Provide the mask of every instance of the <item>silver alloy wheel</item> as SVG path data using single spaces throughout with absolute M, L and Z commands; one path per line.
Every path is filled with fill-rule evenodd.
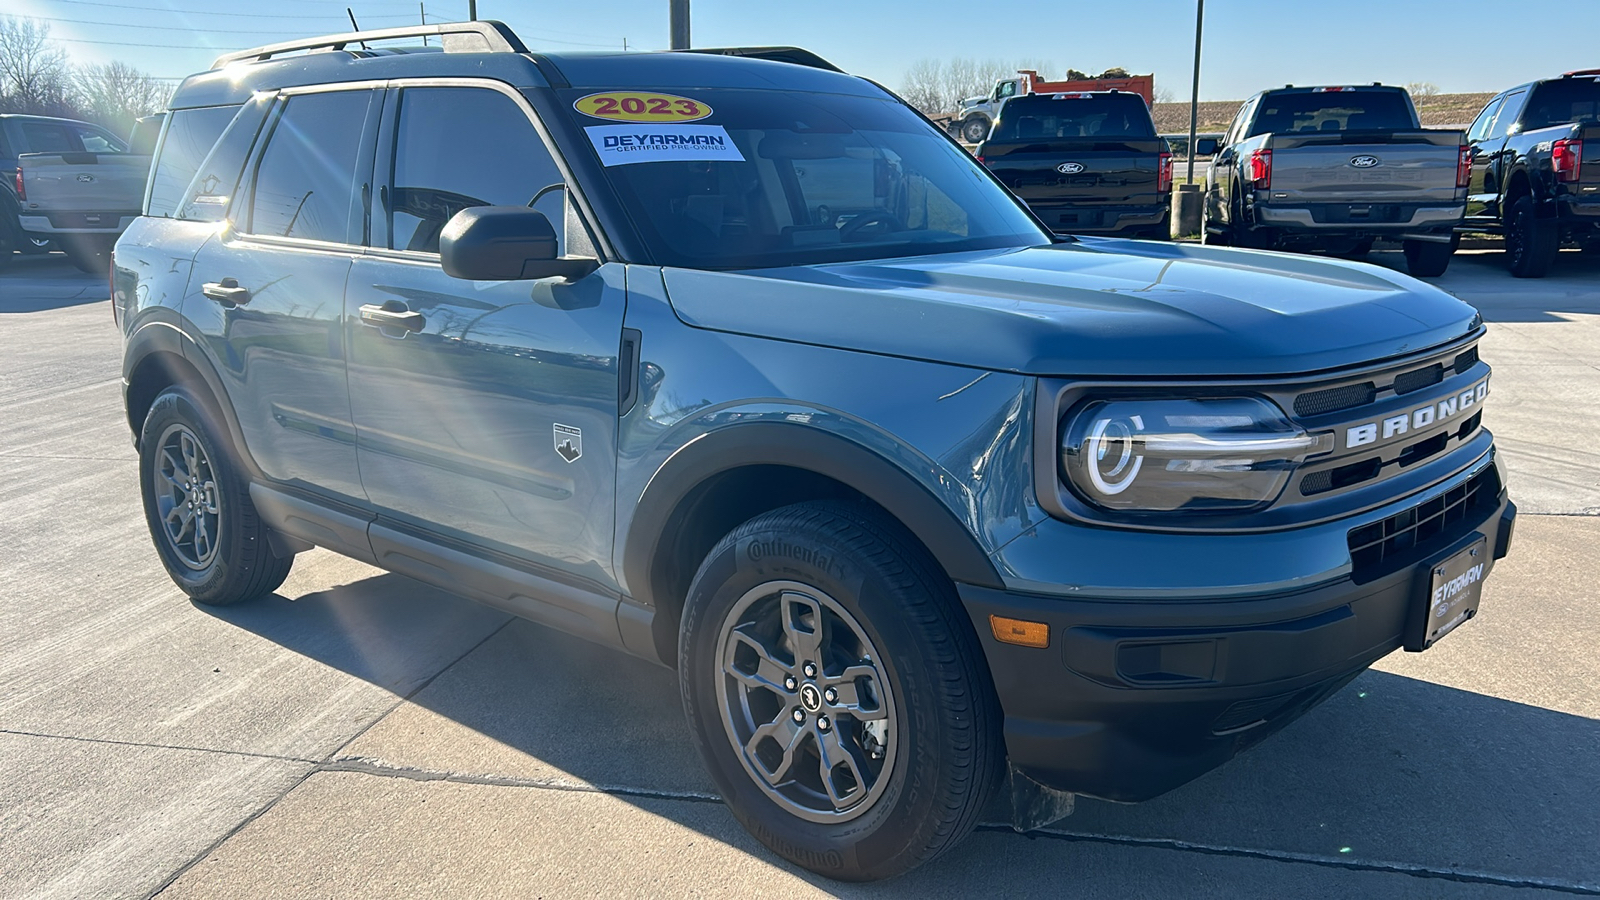
M 786 811 L 810 822 L 833 823 L 851 820 L 868 811 L 887 789 L 898 751 L 895 699 L 880 656 L 858 621 L 835 600 L 811 585 L 776 580 L 751 589 L 734 604 L 720 629 L 716 658 L 721 665 L 715 681 L 725 729 L 734 751 L 757 786 Z
M 152 460 L 152 488 L 163 533 L 169 548 L 186 567 L 198 571 L 209 566 L 218 552 L 221 512 L 215 473 L 204 448 L 195 432 L 183 424 L 172 424 L 162 433 Z

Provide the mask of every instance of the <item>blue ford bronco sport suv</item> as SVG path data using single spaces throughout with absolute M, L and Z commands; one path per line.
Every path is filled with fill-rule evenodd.
M 154 546 L 177 584 L 199 603 L 236 603 L 274 591 L 297 553 L 318 545 L 677 669 L 691 734 L 732 813 L 770 848 L 810 870 L 845 880 L 891 877 L 933 857 L 967 834 L 992 797 L 1007 799 L 1019 829 L 1059 819 L 1076 794 L 1136 802 L 1178 787 L 1283 727 L 1394 649 L 1422 650 L 1475 613 L 1483 579 L 1507 549 L 1515 513 L 1482 411 L 1489 379 L 1476 312 L 1437 289 L 1370 265 L 1192 245 L 1055 237 L 958 145 L 884 89 L 793 48 L 625 54 L 532 54 L 501 24 L 479 22 L 322 38 L 237 53 L 183 82 L 171 103 L 144 211 L 114 249 L 113 302 L 125 340 L 125 398 Z M 428 34 L 432 48 L 388 46 Z

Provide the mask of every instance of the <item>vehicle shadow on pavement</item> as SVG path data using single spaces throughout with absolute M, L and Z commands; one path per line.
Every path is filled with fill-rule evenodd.
M 891 883 L 856 887 L 821 879 L 778 860 L 736 827 L 725 812 L 707 815 L 714 792 L 688 737 L 673 672 L 520 620 L 510 621 L 339 752 L 335 762 L 377 761 L 398 771 L 508 785 L 603 791 L 787 870 L 822 889 L 845 896 L 944 896 L 991 890 L 996 852 L 1014 863 L 1005 869 L 1008 895 L 1059 895 L 1074 859 L 1098 845 L 1157 847 L 1172 853 L 1240 857 L 1366 871 L 1391 865 L 1431 877 L 1454 871 L 1487 873 L 1489 882 L 1600 885 L 1600 753 L 1600 721 L 1381 672 L 1368 672 L 1302 720 L 1220 769 L 1150 803 L 1132 807 L 1080 799 L 1077 813 L 1039 835 L 1014 835 L 995 812 L 981 835 L 927 866 Z M 208 613 L 327 665 L 403 693 L 410 687 L 385 675 L 406 645 L 404 621 L 371 615 L 374 598 L 395 597 L 400 619 L 419 597 L 462 607 L 455 615 L 475 615 L 476 604 L 441 594 L 401 576 L 386 574 L 300 598 Z M 1103 869 L 1069 877 L 1088 894 L 1115 893 L 1125 873 Z M 359 622 L 348 622 L 340 607 L 361 607 Z M 1084 885 L 1083 874 L 1106 880 Z
M 1539 279 L 1517 279 L 1507 271 L 1503 252 L 1496 250 L 1457 253 L 1444 277 L 1424 280 L 1477 307 L 1489 323 L 1552 323 L 1564 321 L 1564 314 L 1600 314 L 1600 255 L 1587 254 L 1573 248 L 1561 251 L 1546 277 Z M 1400 252 L 1388 251 L 1373 253 L 1369 261 L 1404 273 L 1406 268 Z
M 110 295 L 105 276 L 82 273 L 60 253 L 43 255 L 17 255 L 0 276 L 0 313 L 30 313 L 106 301 Z

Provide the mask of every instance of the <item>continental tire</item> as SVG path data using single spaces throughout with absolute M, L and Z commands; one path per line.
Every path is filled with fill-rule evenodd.
M 1507 212 L 1505 228 L 1505 246 L 1507 266 L 1512 275 L 1519 278 L 1541 278 L 1546 275 L 1559 250 L 1559 233 L 1554 222 L 1539 219 L 1532 198 L 1526 195 L 1513 203 Z
M 267 530 L 250 501 L 247 483 L 201 404 L 182 387 L 172 387 L 159 395 L 149 410 L 140 436 L 140 477 L 147 522 L 156 550 L 173 581 L 196 602 L 209 605 L 226 605 L 254 599 L 274 591 L 286 578 L 294 557 L 278 558 L 268 545 Z
M 679 647 L 680 686 L 694 739 L 720 792 L 739 821 L 774 852 L 820 875 L 861 882 L 898 875 L 939 855 L 971 831 L 1000 778 L 1003 761 L 1000 713 L 981 648 L 950 584 L 931 557 L 898 524 L 869 508 L 831 501 L 797 504 L 759 516 L 724 537 L 704 560 L 688 592 Z

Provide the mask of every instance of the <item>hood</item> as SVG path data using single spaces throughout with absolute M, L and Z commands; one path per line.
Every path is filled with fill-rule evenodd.
M 1319 258 L 1181 244 L 1084 238 L 1078 244 L 737 272 L 666 269 L 663 275 L 673 308 L 692 327 L 1023 374 L 1095 376 L 1220 376 L 1291 375 L 1346 367 L 1419 351 L 1465 335 L 1474 325 L 1475 309 L 1436 288 L 1377 266 Z

